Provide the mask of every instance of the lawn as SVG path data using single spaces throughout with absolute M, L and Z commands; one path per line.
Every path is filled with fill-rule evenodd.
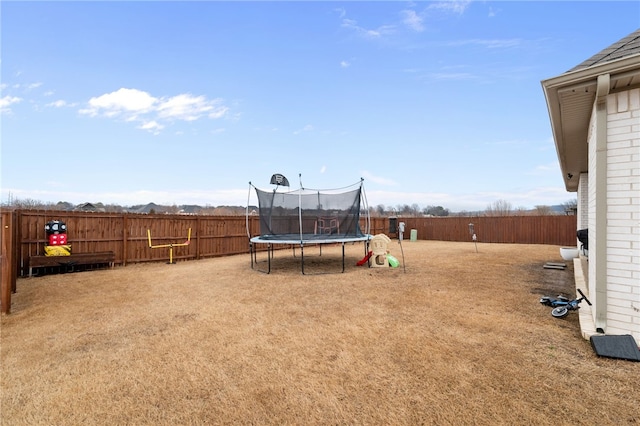
M 2 425 L 181 424 L 405 424 L 457 425 L 462 424 L 590 424 L 607 425 L 640 424 L 639 394 L 640 364 L 598 357 L 580 334 L 577 312 L 557 320 L 538 301 L 541 295 L 574 295 L 573 264 L 565 270 L 543 269 L 545 262 L 561 262 L 558 246 L 493 244 L 465 243 L 393 240 L 390 252 L 405 265 L 398 268 L 371 268 L 354 266 L 363 256 L 362 244 L 346 246 L 346 271 L 341 274 L 340 247 L 305 248 L 306 275 L 300 274 L 299 251 L 283 250 L 275 254 L 270 275 L 251 270 L 249 254 L 173 264 L 157 263 L 19 279 L 10 315 L 1 316 L 1 421 Z

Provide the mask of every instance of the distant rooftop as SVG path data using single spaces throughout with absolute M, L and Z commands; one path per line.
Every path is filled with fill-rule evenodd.
M 568 71 L 569 72 L 591 67 L 595 65 L 599 65 L 636 54 L 640 54 L 640 28 L 632 33 L 581 63 Z

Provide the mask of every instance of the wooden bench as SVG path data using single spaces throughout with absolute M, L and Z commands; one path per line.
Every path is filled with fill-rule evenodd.
M 69 266 L 72 268 L 77 265 L 86 265 L 109 264 L 110 268 L 114 266 L 115 258 L 115 254 L 111 251 L 106 252 L 86 253 L 78 253 L 65 256 L 31 256 L 28 261 L 29 275 L 31 278 L 32 274 L 33 268 Z

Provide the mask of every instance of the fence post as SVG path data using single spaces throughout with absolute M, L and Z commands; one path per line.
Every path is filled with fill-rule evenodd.
M 1 247 L 1 267 L 0 304 L 0 309 L 2 313 L 9 314 L 11 307 L 11 294 L 16 285 L 16 268 L 14 242 L 15 212 L 3 212 L 1 221 L 2 225 L 1 236 L 2 240 Z
M 196 246 L 196 260 L 200 260 L 201 256 L 200 255 L 200 236 L 202 231 L 201 228 L 201 219 L 197 215 L 196 220 L 196 236 L 195 240 Z
M 125 212 L 122 216 L 123 230 L 123 238 L 122 261 L 122 266 L 126 266 L 128 249 L 128 238 L 129 240 L 128 227 L 127 215 Z

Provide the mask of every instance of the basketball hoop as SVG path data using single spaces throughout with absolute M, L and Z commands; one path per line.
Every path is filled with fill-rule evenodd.
M 270 181 L 270 184 L 289 187 L 289 183 L 287 179 L 284 175 L 280 174 L 273 174 Z

